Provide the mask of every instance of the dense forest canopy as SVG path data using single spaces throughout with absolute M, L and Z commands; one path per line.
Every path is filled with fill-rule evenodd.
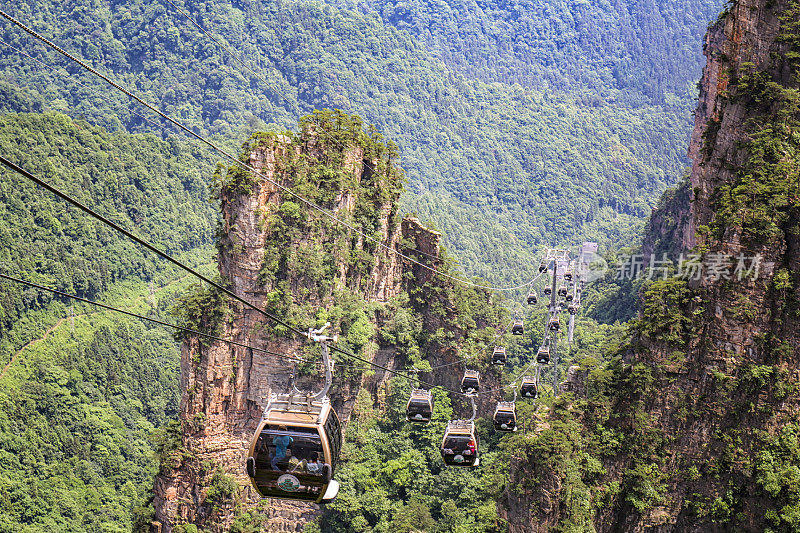
M 207 29 L 246 59 L 249 71 L 203 34 L 167 2 L 116 1 L 110 2 L 32 0 L 13 5 L 11 13 L 110 74 L 195 130 L 231 144 L 263 126 L 291 127 L 299 115 L 319 107 L 339 108 L 359 114 L 400 145 L 402 164 L 410 181 L 404 204 L 446 233 L 446 242 L 468 273 L 499 283 L 524 281 L 536 247 L 588 238 L 609 245 L 627 241 L 663 190 L 675 181 L 684 166 L 694 82 L 700 67 L 700 34 L 718 6 L 705 0 L 700 6 L 677 3 L 532 2 L 510 5 L 425 3 L 383 4 L 335 7 L 311 1 L 227 3 L 221 0 L 177 2 Z M 0 57 L 0 90 L 12 96 L 4 100 L 6 110 L 37 110 L 45 107 L 77 115 L 112 129 L 153 130 L 120 95 L 110 92 L 96 80 L 4 24 L 1 39 L 57 67 L 56 74 L 5 46 Z M 527 73 L 517 81 L 511 71 Z
M 214 231 L 213 207 L 208 203 L 207 179 L 212 169 L 209 161 L 185 143 L 161 140 L 149 134 L 108 133 L 100 128 L 58 113 L 8 115 L 0 117 L 0 148 L 5 156 L 42 179 L 173 254 L 187 252 L 212 242 Z M 95 298 L 116 281 L 131 279 L 153 281 L 163 275 L 164 265 L 157 257 L 129 242 L 113 231 L 3 166 L 0 190 L 0 240 L 2 247 L 0 262 L 4 271 L 86 298 Z M 45 294 L 32 299 L 21 287 L 10 286 L 0 294 L 0 324 L 5 331 L 17 322 L 24 311 L 46 306 L 51 298 Z M 0 344 L 0 364 L 5 364 L 18 341 L 5 335 Z
M 147 504 L 158 463 L 153 451 L 162 437 L 158 430 L 176 417 L 179 397 L 178 350 L 169 330 L 5 281 L 0 286 L 0 458 L 0 531 L 40 531 L 44 529 L 126 531 Z M 150 134 L 113 133 L 55 112 L 41 114 L 11 114 L 0 117 L 0 145 L 3 155 L 128 229 L 194 265 L 209 263 L 214 233 L 214 209 L 208 201 L 207 180 L 214 166 L 184 142 L 162 140 Z M 165 320 L 179 290 L 192 282 L 148 252 L 5 167 L 0 172 L 0 272 Z
M 675 0 L 664 2 L 633 0 L 610 2 L 603 0 L 499 0 L 481 2 L 457 0 L 424 1 L 368 0 L 331 0 L 333 4 L 357 6 L 364 11 L 377 13 L 382 20 L 417 37 L 450 67 L 470 78 L 486 81 L 496 81 L 581 95 L 585 104 L 598 105 L 604 101 L 624 106 L 636 106 L 649 103 L 668 104 L 695 96 L 695 83 L 699 79 L 702 53 L 700 43 L 708 23 L 716 17 L 723 3 L 718 0 Z

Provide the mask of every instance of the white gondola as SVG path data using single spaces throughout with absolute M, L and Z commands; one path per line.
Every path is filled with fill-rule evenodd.
M 332 365 L 329 357 L 328 342 L 335 342 L 336 338 L 321 335 L 325 328 L 309 332 L 309 338 L 321 344 L 326 386 L 317 394 L 300 392 L 296 389 L 288 394 L 272 394 L 252 439 L 245 465 L 247 473 L 257 493 L 264 497 L 307 501 L 320 503 L 331 502 L 338 495 L 339 484 L 333 477 L 337 465 L 342 444 L 342 435 L 340 421 L 327 396 L 332 380 Z
M 538 392 L 537 383 L 535 377 L 531 376 L 524 376 L 521 383 L 520 390 L 520 395 L 526 398 L 537 398 Z
M 536 361 L 540 364 L 549 364 L 550 360 L 550 352 L 548 346 L 542 346 L 538 349 Z
M 339 485 L 333 478 L 342 444 L 341 428 L 339 419 L 326 396 L 319 401 L 312 400 L 310 396 L 280 395 L 275 394 L 271 397 L 269 405 L 259 424 L 252 440 L 246 465 L 247 472 L 256 491 L 264 497 L 310 501 L 319 503 L 332 501 L 338 493 Z
M 461 391 L 466 394 L 473 394 L 478 392 L 480 387 L 479 382 L 479 372 L 475 370 L 466 370 L 462 378 L 461 385 Z

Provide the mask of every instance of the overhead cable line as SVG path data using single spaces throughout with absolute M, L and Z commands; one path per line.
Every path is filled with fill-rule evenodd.
M 52 186 L 0 155 L 0 162 L 29 180 L 46 189 L 81 210 L 177 266 L 237 301 L 261 314 L 276 323 L 301 336 L 308 338 L 310 334 L 271 314 L 204 275 L 137 236 L 63 192 Z M 454 394 L 463 394 L 441 386 L 434 385 L 403 373 L 373 362 L 331 344 L 330 349 L 342 355 L 390 373 L 419 383 L 428 387 L 438 387 Z
M 256 351 L 288 360 L 301 363 L 308 362 L 308 359 L 298 358 L 264 349 L 255 347 L 242 343 L 171 323 L 163 321 L 104 304 L 99 302 L 60 291 L 59 290 L 0 273 L 0 278 L 56 294 L 60 296 L 72 299 L 96 306 L 104 309 L 154 323 L 188 333 L 204 337 L 208 339 L 222 342 Z
M 529 286 L 531 281 L 515 287 L 495 287 L 476 283 L 448 274 L 414 259 L 385 244 L 380 240 L 362 232 L 351 224 L 339 218 L 334 214 L 298 194 L 287 187 L 271 179 L 253 167 L 243 162 L 211 141 L 195 132 L 178 121 L 123 87 L 79 58 L 68 52 L 5 12 L 0 8 L 0 15 L 22 29 L 27 33 L 103 80 L 110 85 L 149 109 L 174 125 L 182 131 L 218 152 L 234 163 L 251 172 L 310 207 L 320 212 L 332 220 L 341 224 L 355 233 L 385 249 L 389 252 L 443 277 L 471 287 L 487 290 L 502 291 L 515 291 Z

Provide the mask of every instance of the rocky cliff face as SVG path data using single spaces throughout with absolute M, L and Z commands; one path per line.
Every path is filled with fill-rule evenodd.
M 220 275 L 234 292 L 301 329 L 331 321 L 343 347 L 390 369 L 406 362 L 396 347 L 376 333 L 389 318 L 389 303 L 403 291 L 414 292 L 411 304 L 422 317 L 424 330 L 432 333 L 440 329 L 455 343 L 428 343 L 425 355 L 435 365 L 460 360 L 455 346 L 464 333 L 449 319 L 455 312 L 451 291 L 429 270 L 390 251 L 413 252 L 420 263 L 440 266 L 439 234 L 424 228 L 416 218 L 399 218 L 395 204 L 402 189 L 402 173 L 393 163 L 392 143 L 384 144 L 376 134 L 366 135 L 359 120 L 341 113 L 319 112 L 301 121 L 301 134 L 295 136 L 257 135 L 246 144 L 242 157 L 264 177 L 229 168 L 218 172 L 222 217 L 218 258 Z M 250 440 L 270 393 L 287 391 L 292 373 L 301 388 L 319 389 L 321 368 L 314 365 L 296 365 L 280 358 L 219 342 L 207 343 L 191 337 L 183 342 L 181 366 L 181 445 L 167 455 L 155 485 L 156 530 L 185 531 L 185 523 L 210 531 L 227 531 L 235 520 L 244 520 L 270 531 L 301 531 L 307 521 L 318 513 L 317 505 L 260 499 L 251 488 L 243 467 Z M 200 302 L 190 318 L 200 327 L 219 330 L 219 335 L 253 347 L 294 356 L 313 356 L 315 349 L 255 311 L 203 292 L 190 301 Z M 360 388 L 377 395 L 388 376 L 382 369 L 366 375 L 344 364 L 338 364 L 330 397 L 341 418 L 347 421 Z M 319 204 L 343 221 L 387 245 L 382 248 L 286 193 L 275 182 Z
M 570 440 L 554 453 L 518 455 L 504 505 L 513 532 L 544 531 L 556 527 L 603 531 L 797 531 L 800 526 L 800 487 L 795 474 L 800 466 L 797 423 L 800 412 L 800 325 L 797 288 L 800 283 L 800 213 L 798 71 L 800 6 L 789 0 L 739 0 L 709 30 L 704 49 L 709 62 L 704 71 L 694 133 L 689 151 L 693 164 L 689 189 L 676 193 L 652 222 L 645 249 L 697 254 L 682 269 L 683 276 L 655 283 L 645 296 L 644 311 L 632 327 L 630 340 L 614 361 L 588 375 L 589 400 L 563 399 L 549 414 L 546 421 L 555 428 L 545 435 L 554 441 Z M 525 480 L 533 476 L 538 482 L 523 490 Z M 584 505 L 575 504 L 575 493 L 585 497 Z
M 395 254 L 343 229 L 322 213 L 311 210 L 273 183 L 296 191 L 396 250 L 401 236 L 401 226 L 394 207 L 401 189 L 399 172 L 390 162 L 384 145 L 366 137 L 351 117 L 319 115 L 305 122 L 300 136 L 257 136 L 246 145 L 243 158 L 264 177 L 229 169 L 221 175 L 220 194 L 223 224 L 219 247 L 219 272 L 232 291 L 293 324 L 306 328 L 328 319 L 341 329 L 343 316 L 322 316 L 325 310 L 347 314 L 339 304 L 347 294 L 353 302 L 386 302 L 400 292 L 402 270 Z M 303 372 L 284 359 L 221 343 L 206 344 L 193 337 L 183 343 L 181 367 L 183 445 L 179 462 L 157 478 L 155 503 L 158 519 L 165 532 L 182 523 L 196 524 L 210 530 L 225 530 L 231 523 L 237 502 L 258 507 L 269 517 L 268 530 L 301 531 L 306 518 L 314 514 L 316 505 L 258 502 L 244 471 L 244 461 L 251 437 L 270 392 L 287 390 L 291 374 Z M 259 313 L 237 304 L 228 304 L 227 314 L 220 327 L 223 336 L 244 344 L 298 357 L 310 353 L 302 340 L 281 329 Z M 335 405 L 346 418 L 360 383 L 359 378 L 340 369 Z M 240 489 L 226 501 L 208 501 L 208 491 L 216 471 L 232 477 Z M 320 386 L 313 367 L 301 382 L 314 389 Z M 366 357 L 375 358 L 379 353 L 350 340 L 351 347 L 362 348 Z M 352 316 L 344 327 L 353 330 Z

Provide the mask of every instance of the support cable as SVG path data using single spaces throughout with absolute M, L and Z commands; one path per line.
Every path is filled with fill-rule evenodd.
M 245 348 L 291 361 L 298 362 L 309 362 L 306 359 L 294 357 L 264 349 L 258 348 L 239 342 L 224 338 L 156 319 L 111 306 L 92 300 L 67 293 L 35 283 L 1 273 L 0 278 L 38 289 L 50 292 L 60 296 L 72 299 L 105 309 L 143 320 L 147 321 L 212 340 L 223 342 L 231 345 Z
M 274 322 L 303 337 L 309 338 L 309 333 L 301 330 L 281 319 L 267 312 L 228 289 L 137 236 L 68 195 L 43 181 L 0 155 L 0 162 L 6 166 L 61 198 L 81 210 L 177 266 L 237 301 L 261 314 Z M 432 388 L 437 387 L 454 394 L 464 394 L 441 386 L 427 383 L 419 379 L 378 364 L 334 346 L 330 346 L 330 349 L 342 355 L 404 378 L 417 381 L 422 384 Z

